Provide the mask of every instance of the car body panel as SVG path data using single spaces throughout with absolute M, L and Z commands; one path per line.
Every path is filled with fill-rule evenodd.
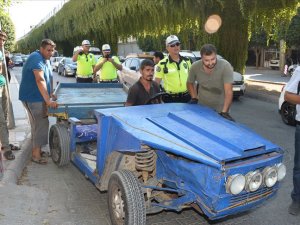
M 225 120 L 215 112 L 207 107 L 199 105 L 183 104 L 170 104 L 144 106 L 131 108 L 126 110 L 119 108 L 106 110 L 106 109 L 95 111 L 107 115 L 114 115 L 119 123 L 122 123 L 122 130 L 129 132 L 132 137 L 153 147 L 183 155 L 189 159 L 198 161 L 204 158 L 208 158 L 218 162 L 220 165 L 222 161 L 229 161 L 258 154 L 262 154 L 279 149 L 279 147 L 267 141 L 248 129 L 236 123 Z M 147 127 L 147 133 L 141 132 L 143 127 Z M 136 114 L 139 112 L 138 118 L 131 115 Z M 243 139 L 247 135 L 247 140 Z M 128 145 L 129 149 L 134 149 Z M 217 131 L 214 127 L 218 127 Z M 193 121 L 192 124 L 189 120 Z

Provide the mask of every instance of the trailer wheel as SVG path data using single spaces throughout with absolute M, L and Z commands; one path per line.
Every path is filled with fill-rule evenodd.
M 143 193 L 140 184 L 138 180 L 131 171 L 125 170 L 121 170 L 113 172 L 110 178 L 108 186 L 108 203 L 110 218 L 113 225 L 146 225 L 146 214 L 145 203 Z
M 56 124 L 52 126 L 51 126 L 49 134 L 49 142 L 50 150 L 53 162 L 59 166 L 64 166 L 68 164 L 70 160 L 70 140 L 69 133 L 66 126 L 60 124 Z

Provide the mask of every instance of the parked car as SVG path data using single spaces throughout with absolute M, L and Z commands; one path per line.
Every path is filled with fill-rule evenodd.
M 127 89 L 128 90 L 139 78 L 141 75 L 139 71 L 141 63 L 144 59 L 153 59 L 153 57 L 152 55 L 140 54 L 131 54 L 127 56 L 125 60 L 122 64 L 123 69 L 120 71 L 118 71 L 118 75 L 120 82 L 124 84 L 126 90 Z
M 23 66 L 23 62 L 22 57 L 18 55 L 14 55 L 11 59 L 13 62 L 15 67 L 16 66 Z
M 29 56 L 30 55 L 22 55 L 21 57 L 23 61 L 23 63 L 25 63 Z
M 68 76 L 74 76 L 76 75 L 77 67 L 77 63 L 75 62 L 73 62 L 72 58 L 68 58 L 64 57 L 65 58 L 62 58 L 58 65 L 58 73 L 59 75 Z
M 148 58 L 152 59 L 152 56 L 148 55 L 142 55 L 134 54 L 136 55 L 131 55 L 124 60 L 122 71 L 118 71 L 120 82 L 124 84 L 127 90 L 128 89 L 139 79 L 140 75 L 141 77 L 139 70 L 141 62 L 146 58 Z M 245 93 L 246 87 L 244 83 L 244 77 L 239 73 L 234 71 L 234 75 L 233 92 L 234 98 L 237 99 Z M 190 52 L 184 51 L 179 54 L 186 57 L 190 57 L 194 58 L 191 60 L 196 60 L 195 56 L 194 54 Z M 218 58 L 223 58 L 223 57 L 218 55 Z
M 285 89 L 285 85 L 282 89 L 279 99 L 278 106 L 278 110 L 281 116 L 283 122 L 288 125 L 295 126 L 296 124 L 295 115 L 296 117 L 296 105 L 290 103 L 284 100 Z
M 270 68 L 274 70 L 277 69 L 275 70 L 279 70 L 279 66 L 280 60 L 278 59 L 274 59 L 270 60 Z
M 181 50 L 179 54 L 182 56 L 190 59 L 193 64 L 197 59 L 196 55 L 191 51 L 187 50 Z
M 58 65 L 60 61 L 61 61 L 63 57 L 51 57 L 50 60 L 51 66 L 53 71 L 58 72 Z

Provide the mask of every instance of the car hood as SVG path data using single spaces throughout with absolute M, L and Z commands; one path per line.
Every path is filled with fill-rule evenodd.
M 220 116 L 214 111 L 204 106 L 187 104 L 173 103 L 169 104 L 138 106 L 109 109 L 102 109 L 96 110 L 96 114 L 99 119 L 106 117 L 110 117 L 115 125 L 138 140 L 141 144 L 145 144 L 153 148 L 170 152 L 197 161 L 220 165 L 224 162 L 253 156 L 275 151 L 282 151 L 278 146 L 263 138 L 243 125 L 227 120 Z M 129 146 L 126 148 L 134 148 Z
M 66 64 L 66 67 L 68 67 L 72 69 L 77 69 L 77 64 Z

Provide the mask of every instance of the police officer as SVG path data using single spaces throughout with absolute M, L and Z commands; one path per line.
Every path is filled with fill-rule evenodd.
M 82 43 L 82 47 L 77 51 L 75 53 L 72 58 L 72 59 L 75 63 L 77 60 L 77 66 L 76 79 L 77 83 L 89 83 L 93 82 L 93 77 L 94 77 L 93 73 L 96 62 L 95 56 L 91 53 L 89 53 L 90 46 L 91 46 L 89 41 L 85 39 Z
M 122 70 L 122 66 L 117 56 L 112 56 L 111 53 L 111 49 L 109 44 L 105 44 L 102 46 L 102 50 L 103 56 L 99 58 L 99 59 L 94 69 L 94 71 L 95 75 L 97 71 L 101 69 L 100 80 L 100 82 L 107 82 L 109 83 L 113 82 L 118 82 L 117 77 L 117 70 Z
M 168 103 L 169 102 L 180 102 L 184 103 L 189 102 L 191 98 L 187 90 L 186 83 L 188 75 L 188 72 L 191 66 L 191 62 L 188 58 L 184 57 L 179 54 L 180 50 L 180 42 L 177 36 L 171 34 L 166 40 L 166 48 L 169 54 L 169 55 L 162 60 L 157 64 L 155 75 L 155 80 L 159 85 L 163 79 L 163 90 L 169 94 L 169 97 L 164 97 L 164 102 Z

